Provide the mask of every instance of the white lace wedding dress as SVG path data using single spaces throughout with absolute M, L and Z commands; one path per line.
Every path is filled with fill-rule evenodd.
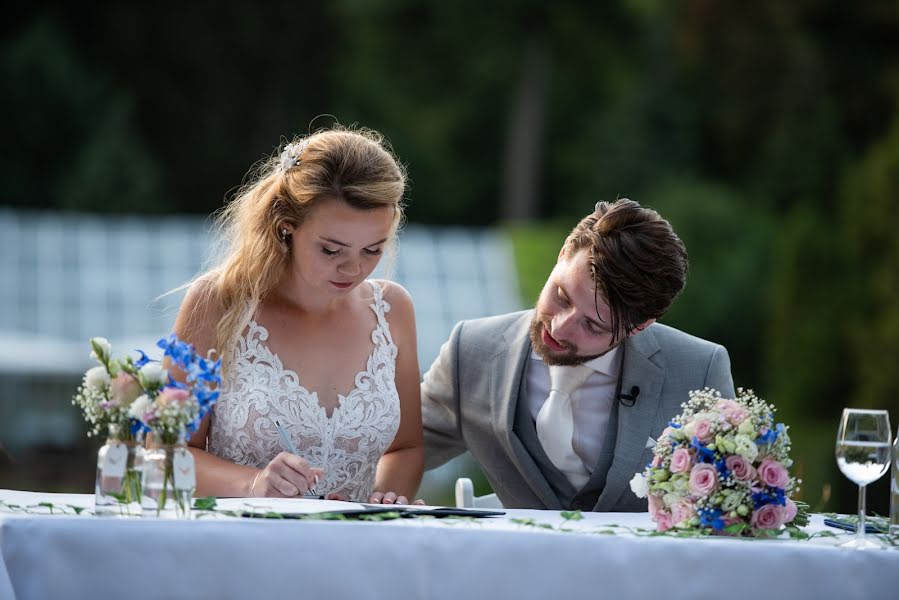
M 313 466 L 324 469 L 325 474 L 315 490 L 318 494 L 338 493 L 354 501 L 368 501 L 374 484 L 377 463 L 394 439 L 400 420 L 400 405 L 395 383 L 395 361 L 397 353 L 385 316 L 390 309 L 378 284 L 369 280 L 374 296 L 371 306 L 377 321 L 371 336 L 374 346 L 365 370 L 356 375 L 354 389 L 346 396 L 338 394 L 338 403 L 330 417 L 319 403 L 317 394 L 303 387 L 296 372 L 284 368 L 279 357 L 264 344 L 269 335 L 266 329 L 253 321 L 232 354 L 229 372 L 225 374 L 221 396 L 212 409 L 207 450 L 220 457 L 235 463 L 263 468 L 280 452 L 285 451 L 274 422 L 279 421 L 303 458 Z

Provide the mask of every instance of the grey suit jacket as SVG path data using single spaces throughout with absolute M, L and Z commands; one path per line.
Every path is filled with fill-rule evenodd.
M 573 508 L 609 512 L 645 511 L 648 504 L 631 493 L 628 481 L 651 460 L 651 449 L 646 447 L 649 436 L 655 440 L 671 418 L 680 413 L 689 391 L 709 387 L 718 390 L 726 397 L 735 397 L 729 358 L 725 348 L 658 323 L 626 339 L 621 390 L 641 389 L 633 407 L 615 405 L 603 454 L 584 490 L 577 490 L 553 467 L 537 441 L 533 421 L 522 398 L 524 370 L 531 350 L 528 329 L 534 311 L 526 311 L 458 323 L 422 382 L 422 403 L 425 440 L 426 468 L 433 468 L 468 450 L 480 465 L 494 490 L 505 507 L 560 510 Z

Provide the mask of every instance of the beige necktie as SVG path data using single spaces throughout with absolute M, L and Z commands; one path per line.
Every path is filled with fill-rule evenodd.
M 594 371 L 589 367 L 581 365 L 573 367 L 561 366 L 549 366 L 551 385 L 550 395 L 537 415 L 536 424 L 538 438 L 551 462 L 559 469 L 578 490 L 584 486 L 589 478 L 589 473 L 580 458 L 573 450 L 573 415 L 570 394 L 582 385 Z

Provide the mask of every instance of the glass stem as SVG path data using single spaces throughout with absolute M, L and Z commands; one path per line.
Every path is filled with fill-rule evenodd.
M 865 523 L 866 501 L 866 485 L 860 485 L 859 488 L 858 511 L 858 521 L 856 538 L 861 541 L 865 536 Z

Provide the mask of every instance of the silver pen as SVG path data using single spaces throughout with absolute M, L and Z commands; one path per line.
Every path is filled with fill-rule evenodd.
M 300 455 L 294 444 L 288 436 L 285 430 L 278 420 L 275 420 L 274 422 L 283 444 L 286 448 L 288 452 L 297 456 L 301 456 Z M 307 499 L 324 499 L 324 496 L 315 494 L 315 485 L 306 492 L 303 497 Z M 318 482 L 318 479 L 316 475 L 315 484 L 316 486 Z

